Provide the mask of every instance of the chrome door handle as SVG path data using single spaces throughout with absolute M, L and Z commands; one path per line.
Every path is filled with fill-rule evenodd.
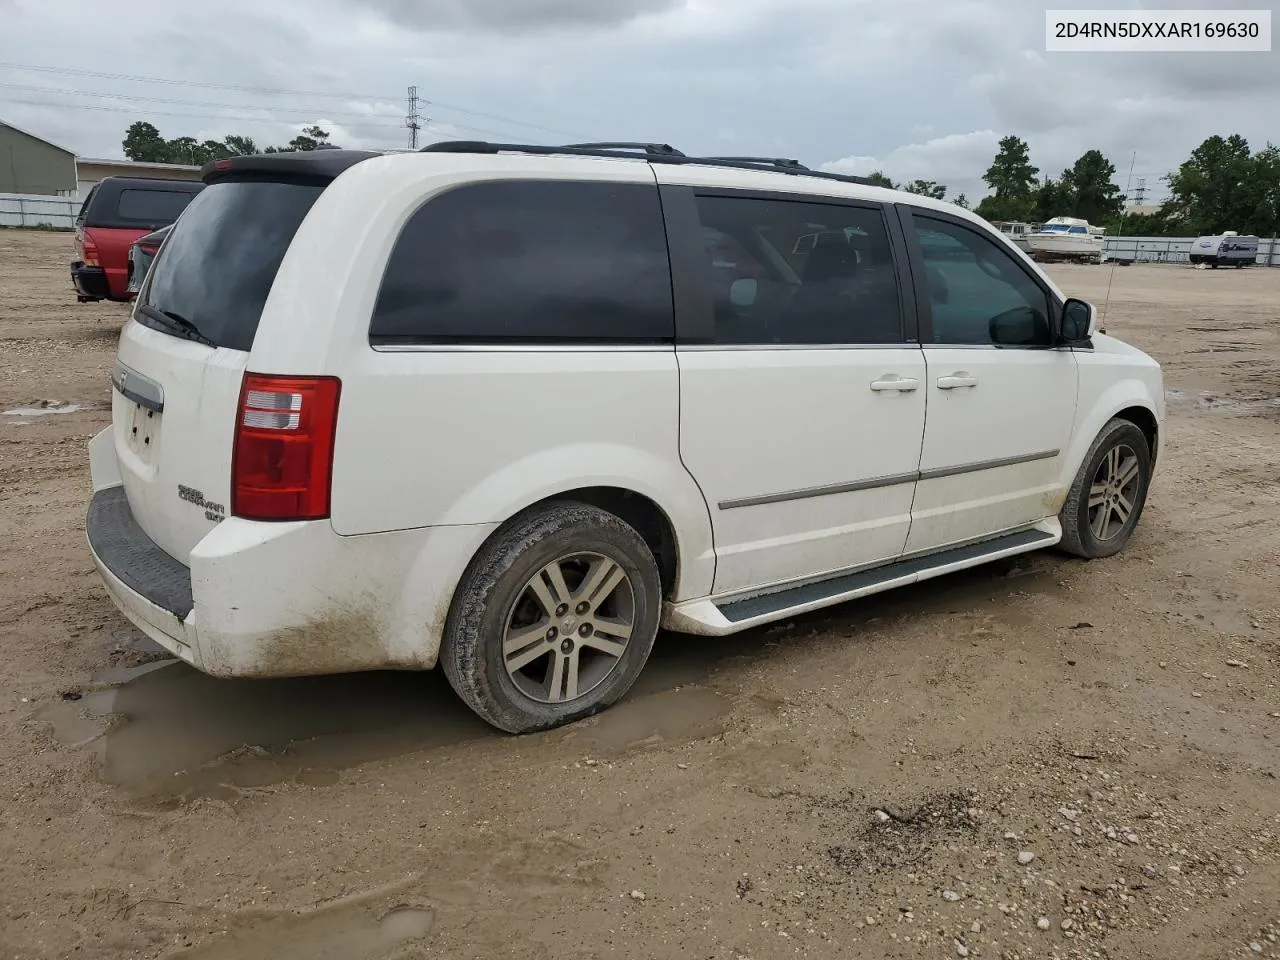
M 939 389 L 948 390 L 963 387 L 975 387 L 978 383 L 977 378 L 966 375 L 957 374 L 938 378 L 937 385 Z
M 870 385 L 870 390 L 879 392 L 888 391 L 910 392 L 918 389 L 919 383 L 918 379 L 908 378 L 889 377 L 874 381 Z

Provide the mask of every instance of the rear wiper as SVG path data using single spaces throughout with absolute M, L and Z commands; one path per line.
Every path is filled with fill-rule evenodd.
M 185 317 L 170 311 L 159 310 L 148 305 L 139 306 L 139 312 L 178 333 L 186 338 L 216 348 L 216 343 L 201 332 L 197 326 Z

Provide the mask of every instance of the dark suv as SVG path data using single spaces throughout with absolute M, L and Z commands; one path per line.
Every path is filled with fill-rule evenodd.
M 70 264 L 71 278 L 80 302 L 104 300 L 127 301 L 133 297 L 128 288 L 130 247 L 136 239 L 176 221 L 189 202 L 205 186 L 202 182 L 152 178 L 108 177 L 94 186 L 85 200 L 77 217 L 75 229 L 76 259 Z

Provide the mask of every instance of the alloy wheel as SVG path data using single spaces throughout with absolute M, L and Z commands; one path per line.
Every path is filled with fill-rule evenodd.
M 1126 444 L 1118 444 L 1110 449 L 1101 461 L 1091 483 L 1088 502 L 1088 519 L 1090 530 L 1098 541 L 1105 542 L 1114 538 L 1124 530 L 1137 504 L 1141 481 L 1140 461 L 1131 447 Z
M 598 553 L 577 553 L 554 560 L 537 571 L 520 591 L 505 621 L 502 656 L 508 677 L 524 695 L 543 703 L 564 703 L 586 695 L 605 681 L 622 659 L 636 623 L 635 593 L 629 577 L 619 562 Z

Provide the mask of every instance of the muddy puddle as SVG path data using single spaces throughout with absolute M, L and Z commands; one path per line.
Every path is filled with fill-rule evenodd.
M 270 916 L 229 932 L 207 944 L 172 955 L 172 960 L 381 960 L 388 957 L 418 956 L 403 951 L 427 936 L 433 926 L 434 914 L 429 908 L 402 905 L 380 912 L 362 901 L 348 901 L 304 913 L 289 913 Z
M 53 414 L 60 414 L 73 413 L 89 408 L 85 405 L 79 404 L 66 403 L 55 401 L 39 401 L 30 405 L 2 411 L 5 416 L 32 418 Z
M 1043 554 L 1005 560 L 726 638 L 708 638 L 662 634 L 641 677 L 628 696 L 609 710 L 576 724 L 526 738 L 512 738 L 493 730 L 459 701 L 441 672 L 387 672 L 276 680 L 215 680 L 173 659 L 99 673 L 80 691 L 70 692 L 35 715 L 61 744 L 96 751 L 100 778 L 136 798 L 162 802 L 205 796 L 233 800 L 247 790 L 288 782 L 320 787 L 338 783 L 344 770 L 399 756 L 483 744 L 522 750 L 548 740 L 556 751 L 606 758 L 652 747 L 715 737 L 723 732 L 738 700 L 733 679 L 735 662 L 757 662 L 775 647 L 825 637 L 855 638 L 863 627 L 886 618 L 948 616 L 971 609 L 1017 623 L 1032 615 L 1015 601 L 992 609 L 991 600 L 1027 594 L 1060 593 L 1069 571 L 1055 555 Z
M 700 739 L 721 732 L 732 701 L 701 684 L 725 659 L 749 652 L 753 645 L 664 635 L 632 693 L 617 706 L 580 724 L 528 738 L 512 739 L 491 729 L 459 701 L 441 672 L 370 673 L 277 680 L 232 680 L 211 678 L 173 659 L 97 674 L 83 691 L 69 693 L 35 714 L 61 744 L 94 750 L 102 779 L 139 799 L 172 800 L 206 796 L 232 800 L 247 789 L 288 782 L 322 787 L 338 782 L 343 771 L 373 761 L 488 741 L 523 745 L 540 738 L 574 742 L 574 749 L 599 755 L 616 754 L 652 743 Z
M 1261 394 L 1245 396 L 1225 396 L 1218 392 L 1207 390 L 1189 390 L 1178 388 L 1166 388 L 1165 395 L 1169 404 L 1194 405 L 1202 410 L 1227 415 L 1256 415 L 1268 412 L 1280 412 L 1280 397 L 1269 396 Z

